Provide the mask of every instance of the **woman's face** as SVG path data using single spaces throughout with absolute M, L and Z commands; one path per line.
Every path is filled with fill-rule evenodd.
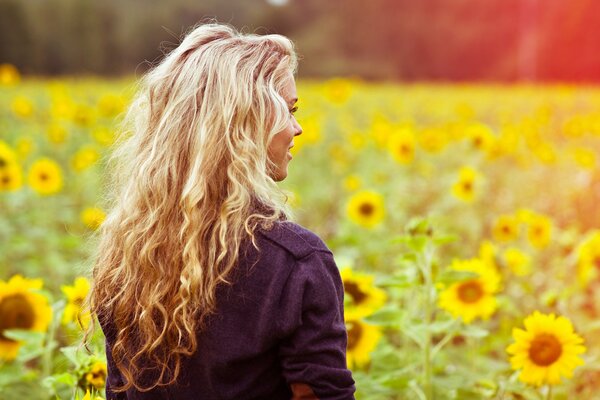
M 281 93 L 288 106 L 289 112 L 289 122 L 284 130 L 281 131 L 274 136 L 268 148 L 268 156 L 270 161 L 274 164 L 270 176 L 276 181 L 283 181 L 287 176 L 287 168 L 292 156 L 289 150 L 294 145 L 293 141 L 294 137 L 302 134 L 302 129 L 296 120 L 294 114 L 297 108 L 295 104 L 298 100 L 295 81 L 291 71 L 284 82 L 284 86 Z

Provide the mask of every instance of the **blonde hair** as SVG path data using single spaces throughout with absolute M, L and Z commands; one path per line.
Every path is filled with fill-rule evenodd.
M 273 166 L 268 159 L 267 151 L 271 138 L 290 124 L 288 106 L 280 94 L 287 76 L 296 71 L 297 61 L 292 42 L 281 35 L 240 34 L 229 26 L 214 23 L 197 26 L 159 64 L 146 74 L 126 115 L 121 139 L 110 161 L 114 166 L 110 190 L 117 190 L 108 215 L 100 230 L 93 271 L 94 284 L 89 301 L 91 309 L 103 320 L 115 327 L 115 338 L 111 349 L 114 361 L 124 380 L 124 385 L 115 389 L 121 391 L 134 387 L 142 391 L 174 383 L 179 375 L 182 359 L 197 350 L 196 334 L 216 306 L 215 292 L 218 285 L 229 284 L 228 276 L 236 264 L 241 244 L 248 239 L 256 246 L 254 232 L 259 227 L 268 228 L 274 221 L 289 217 L 285 196 L 270 175 Z M 150 386 L 142 386 L 140 377 L 150 371 L 156 379 Z

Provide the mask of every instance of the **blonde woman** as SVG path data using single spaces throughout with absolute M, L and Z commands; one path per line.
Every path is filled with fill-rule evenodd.
M 105 334 L 108 371 L 106 399 L 353 399 L 354 382 L 346 364 L 347 335 L 344 324 L 342 283 L 331 252 L 316 235 L 289 220 L 284 195 L 275 183 L 286 178 L 295 137 L 303 132 L 294 116 L 297 98 L 294 76 L 297 63 L 292 43 L 282 35 L 244 35 L 225 25 L 207 24 L 194 28 L 174 50 L 144 77 L 126 117 L 126 128 L 114 155 L 114 177 L 110 188 L 115 194 L 112 209 L 102 227 L 93 274 L 94 282 L 90 303 Z

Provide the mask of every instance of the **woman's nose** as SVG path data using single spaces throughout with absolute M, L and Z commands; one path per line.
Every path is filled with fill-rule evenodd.
M 302 134 L 303 130 L 299 123 L 296 120 L 295 123 L 295 132 L 294 136 L 298 136 L 298 135 Z

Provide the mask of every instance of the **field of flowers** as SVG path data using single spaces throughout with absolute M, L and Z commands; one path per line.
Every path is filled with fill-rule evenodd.
M 321 235 L 333 251 L 344 281 L 348 333 L 348 362 L 356 380 L 358 399 L 595 399 L 600 389 L 600 246 L 600 89 L 587 86 L 380 84 L 334 79 L 325 82 L 299 81 L 299 119 L 305 132 L 297 139 L 288 179 L 281 184 L 289 191 L 298 222 Z M 102 399 L 106 373 L 101 332 L 95 333 L 89 351 L 79 348 L 82 329 L 91 319 L 79 308 L 87 293 L 93 232 L 104 221 L 103 198 L 107 192 L 104 158 L 114 141 L 117 122 L 134 90 L 134 80 L 67 79 L 55 80 L 24 79 L 8 64 L 0 67 L 0 399 Z

